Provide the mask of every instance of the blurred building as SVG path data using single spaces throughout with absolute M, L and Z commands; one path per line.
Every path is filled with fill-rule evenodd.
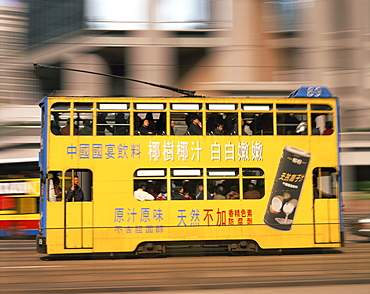
M 193 90 L 205 95 L 286 95 L 302 85 L 319 85 L 329 87 L 333 93 L 341 98 L 342 132 L 358 129 L 362 131 L 369 127 L 370 94 L 370 19 L 368 15 L 370 4 L 367 0 L 163 0 L 29 0 L 29 63 L 35 61 L 39 63 L 112 74 Z M 40 97 L 53 91 L 68 95 L 131 95 L 135 96 L 174 95 L 169 91 L 121 80 L 75 72 L 40 69 L 35 72 L 41 83 Z M 370 166 L 370 142 L 362 136 L 343 136 L 348 141 L 342 145 L 342 161 L 347 182 L 351 182 L 358 166 Z M 354 165 L 351 160 L 353 152 L 363 151 L 363 160 Z
M 25 2 L 16 0 L 0 0 L 0 110 L 0 177 L 7 175 L 16 175 L 27 170 L 37 170 L 37 165 L 39 145 L 39 129 L 40 113 L 37 108 L 37 104 L 40 99 L 40 91 L 37 80 L 34 76 L 32 66 L 28 61 L 27 53 L 28 41 L 28 10 Z
M 0 3 L 0 56 L 0 105 L 17 104 L 33 104 L 38 101 L 39 90 L 37 86 L 37 82 L 33 77 L 31 64 L 28 64 L 28 59 L 26 55 L 27 51 L 28 21 L 28 10 L 26 4 L 21 1 L 13 0 L 1 0 Z

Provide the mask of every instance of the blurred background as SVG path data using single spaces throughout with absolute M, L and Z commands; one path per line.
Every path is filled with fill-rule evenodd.
M 40 113 L 38 104 L 42 97 L 56 91 L 56 95 L 135 96 L 176 95 L 169 91 L 127 81 L 75 72 L 46 69 L 34 70 L 32 62 L 118 75 L 193 90 L 203 95 L 286 95 L 303 85 L 310 86 L 327 86 L 341 101 L 341 159 L 343 179 L 343 187 L 346 197 L 369 198 L 370 188 L 370 25 L 370 1 L 364 0 L 133 0 L 0 0 L 0 178 L 27 176 L 31 173 L 37 173 L 37 165 L 39 146 Z

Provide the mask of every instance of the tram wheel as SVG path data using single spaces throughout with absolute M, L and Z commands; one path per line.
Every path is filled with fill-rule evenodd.
M 142 243 L 144 244 L 140 244 L 135 251 L 135 255 L 142 257 L 147 257 L 152 258 L 160 256 L 160 254 L 164 253 L 165 252 L 165 248 L 163 245 L 159 244 L 147 243 Z
M 249 255 L 257 253 L 259 251 L 259 247 L 257 243 L 254 241 L 241 241 L 239 242 L 234 242 L 230 244 L 229 243 L 228 250 L 232 255 L 240 256 L 243 255 Z

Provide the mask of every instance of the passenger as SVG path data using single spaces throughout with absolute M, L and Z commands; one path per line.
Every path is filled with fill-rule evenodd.
M 156 195 L 155 191 L 155 186 L 152 180 L 148 180 L 146 186 L 146 191 L 155 198 L 156 198 L 157 193 Z
M 120 112 L 116 114 L 115 120 L 114 133 L 116 135 L 126 135 L 129 133 L 129 129 L 127 125 L 127 121 L 125 118 L 125 113 Z
M 256 186 L 252 183 L 251 183 L 247 186 L 247 190 L 243 195 L 243 199 L 260 199 L 261 197 L 261 196 L 260 192 L 257 191 Z
M 61 201 L 62 199 L 62 190 L 60 186 L 60 180 L 58 176 L 54 174 L 53 178 L 52 179 L 54 188 L 54 192 L 56 199 L 56 201 Z
M 62 128 L 61 129 L 61 134 L 64 135 L 70 135 L 70 119 L 67 119 L 66 124 L 67 125 Z M 74 134 L 75 136 L 78 132 L 78 130 L 76 126 L 74 124 Z
M 175 135 L 175 128 L 174 130 L 175 125 L 175 121 L 173 120 L 171 120 L 170 125 L 170 133 L 171 135 Z
M 201 184 L 200 183 L 197 187 L 198 191 L 199 191 L 196 196 L 196 200 L 203 200 L 204 198 L 204 186 Z M 210 192 L 207 192 L 207 199 L 209 200 L 213 199 L 213 198 Z
M 224 133 L 228 135 L 233 133 L 235 129 L 235 125 L 236 125 L 238 121 L 237 114 L 235 113 L 229 113 L 225 115 L 227 116 L 226 117 L 224 121 Z
M 156 197 L 156 200 L 167 200 L 167 191 L 166 184 L 165 182 L 161 185 L 160 192 Z
M 84 121 L 83 119 L 83 128 L 80 129 L 78 133 L 80 135 L 92 135 L 92 130 L 91 126 L 90 121 L 89 119 L 85 119 Z
M 222 200 L 226 199 L 225 195 L 225 191 L 223 187 L 221 186 L 220 186 L 216 188 L 216 193 L 213 198 L 215 200 Z
M 144 182 L 140 182 L 138 186 L 138 188 L 134 193 L 134 198 L 140 201 L 151 201 L 155 199 L 152 195 L 145 191 L 146 187 L 146 184 Z
M 247 124 L 252 132 L 252 135 L 261 135 L 262 133 L 262 121 L 260 115 L 261 114 L 256 113 L 254 116 L 253 120 L 248 124 L 247 122 Z
M 224 134 L 223 131 L 224 126 L 221 124 L 217 124 L 216 128 L 213 130 L 213 134 L 216 135 L 222 135 Z
M 181 186 L 176 186 L 175 190 L 174 191 L 173 196 L 170 198 L 173 200 L 189 200 L 192 198 L 189 195 L 184 193 L 184 188 Z
M 224 121 L 222 115 L 221 115 L 218 113 L 210 113 L 212 114 L 208 117 L 207 124 L 207 132 L 211 132 L 212 131 L 216 128 L 218 124 L 220 124 L 224 125 Z
M 151 129 L 149 125 L 149 121 L 148 119 L 144 119 L 143 122 L 142 126 L 139 129 L 140 134 L 143 135 L 151 135 L 153 134 L 153 130 Z
M 236 186 L 232 186 L 230 189 L 232 190 L 226 195 L 226 199 L 239 199 L 240 197 L 239 193 L 238 192 L 237 193 L 238 189 Z
M 114 132 L 113 128 L 107 123 L 106 118 L 108 114 L 108 113 L 104 112 L 106 113 L 99 113 L 97 117 L 97 134 L 100 135 L 105 135 L 105 129 L 106 129 L 113 134 Z
M 326 129 L 324 131 L 322 135 L 331 135 L 333 132 L 333 125 L 332 121 L 326 121 L 325 126 Z
M 150 113 L 147 113 L 144 119 L 144 120 L 148 120 L 150 129 L 154 132 L 155 128 L 156 130 L 156 125 L 153 118 L 153 114 L 149 112 Z
M 188 131 L 190 135 L 202 135 L 202 124 L 199 120 L 198 117 L 194 117 L 193 116 L 192 121 L 188 129 Z
M 79 183 L 79 178 L 78 176 L 74 176 L 73 185 L 67 190 L 66 201 L 68 202 L 72 202 L 72 201 L 76 202 L 80 202 L 84 201 L 84 193 L 80 186 L 78 185 Z
M 51 132 L 55 135 L 61 135 L 61 129 L 59 125 L 53 120 L 51 120 Z
M 198 113 L 188 113 L 185 117 L 185 122 L 187 126 L 187 127 L 191 127 L 190 126 L 192 122 L 193 118 L 198 117 L 197 114 Z

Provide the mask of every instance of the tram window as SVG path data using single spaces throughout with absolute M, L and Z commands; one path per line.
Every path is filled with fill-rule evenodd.
M 93 108 L 93 104 L 91 103 L 74 103 L 74 108 L 76 111 L 87 110 L 92 110 Z
M 330 168 L 320 167 L 313 170 L 313 196 L 315 199 L 330 198 L 338 198 L 338 191 L 337 172 L 335 168 Z
M 130 125 L 129 123 L 130 119 L 129 112 L 98 112 L 97 117 L 97 135 L 101 136 L 110 135 L 129 135 Z
M 167 179 L 135 179 L 134 182 L 134 196 L 137 200 L 141 201 L 162 200 L 167 200 L 168 194 L 168 189 L 172 189 L 167 187 Z M 145 193 L 142 193 L 140 190 L 143 190 Z M 147 195 L 146 192 L 150 194 L 150 196 Z
M 115 119 L 114 124 L 111 125 L 113 125 L 114 135 L 129 135 L 130 133 L 130 116 L 128 112 L 116 112 L 115 114 L 114 112 Z
M 20 198 L 16 198 L 18 211 L 19 214 L 29 214 L 38 213 L 38 202 L 36 197 L 24 197 Z
M 171 113 L 171 134 L 176 135 L 201 135 L 203 132 L 202 118 L 202 114 L 198 112 L 183 112 L 181 113 Z M 197 127 L 190 127 L 196 117 L 199 121 L 200 122 L 194 121 L 195 126 Z
M 292 111 L 303 110 L 307 110 L 307 105 L 305 104 L 277 104 L 276 107 L 277 110 L 288 110 Z
M 51 171 L 48 173 L 47 190 L 47 199 L 51 202 L 62 201 L 63 197 L 63 192 L 62 183 L 61 178 L 62 180 L 62 172 L 60 171 Z
M 91 112 L 75 112 L 76 117 L 75 121 L 75 125 L 76 125 L 78 130 L 77 134 L 80 135 L 92 135 L 93 117 L 93 113 Z
M 202 104 L 194 103 L 183 104 L 181 103 L 174 103 L 172 104 L 171 105 L 171 109 L 174 110 L 191 111 L 198 111 L 202 109 Z
M 208 169 L 207 171 L 208 177 L 207 188 L 209 192 L 213 195 L 213 199 L 216 200 L 231 199 L 229 200 L 236 199 L 240 199 L 240 195 L 239 180 L 238 178 L 231 178 L 233 177 L 237 177 L 239 173 L 239 169 Z
M 312 113 L 311 115 L 312 135 L 331 135 L 333 132 L 333 126 L 332 122 L 333 120 L 333 116 L 332 114 L 324 113 Z
M 202 177 L 203 171 L 202 169 L 171 169 L 171 200 L 195 200 L 199 193 L 199 185 L 203 186 L 203 181 Z
M 0 212 L 2 215 L 7 214 L 16 214 L 17 212 L 17 207 L 16 198 L 12 196 L 0 195 Z
M 127 103 L 98 103 L 97 109 L 100 110 L 129 110 L 129 104 Z
M 62 102 L 64 103 L 54 103 L 51 108 L 52 111 L 66 111 L 70 110 L 70 103 L 66 103 Z
M 138 103 L 136 104 L 135 105 L 135 109 L 138 110 L 165 110 L 165 104 L 160 103 L 154 104 L 156 103 Z
M 246 168 L 244 169 L 243 170 L 243 176 L 264 176 L 264 171 L 262 169 L 256 168 Z
M 263 178 L 261 178 L 265 175 L 263 170 L 258 168 L 244 168 L 242 172 L 243 176 L 243 199 L 261 199 L 265 194 L 265 182 Z
M 168 190 L 172 188 L 167 186 L 167 180 L 163 178 L 159 179 L 157 178 L 166 176 L 166 169 L 140 169 L 135 171 L 134 176 L 136 178 L 134 181 L 134 197 L 138 200 L 142 201 L 151 200 L 167 200 Z M 153 197 L 148 196 L 146 193 L 142 193 L 139 189 L 143 190 L 148 193 Z
M 307 135 L 307 114 L 305 113 L 278 113 L 277 116 L 277 129 L 278 135 Z
M 19 214 L 32 214 L 39 213 L 39 198 L 37 197 L 24 197 L 4 196 L 0 196 L 0 212 L 2 215 Z
M 214 135 L 234 135 L 238 134 L 238 117 L 237 113 L 223 113 L 214 112 L 210 113 L 207 113 L 206 130 L 207 134 Z
M 264 196 L 265 192 L 265 186 L 264 179 L 257 178 L 253 179 L 254 178 L 249 178 L 247 179 L 243 179 L 243 199 L 260 199 Z
M 254 111 L 258 112 L 263 111 L 271 111 L 273 109 L 273 105 L 271 104 L 243 104 L 242 107 L 243 110 L 246 111 Z
M 66 112 L 52 111 L 51 114 L 50 122 L 51 132 L 56 135 L 70 135 L 71 131 L 71 125 L 73 126 L 72 130 L 74 135 L 78 133 L 78 129 L 76 125 L 74 125 L 74 120 L 78 119 L 77 118 L 76 114 L 71 122 L 70 112 Z
M 199 185 L 203 186 L 203 182 L 202 179 L 190 179 L 181 177 L 179 178 L 172 178 L 171 181 L 171 200 L 196 200 L 198 193 L 199 195 Z
M 332 110 L 332 107 L 330 105 L 320 104 L 312 104 L 311 106 L 311 110 L 316 111 L 314 110 L 324 111 L 328 111 Z
M 166 170 L 164 169 L 156 169 L 152 170 L 148 169 L 140 169 L 135 172 L 135 177 L 162 177 L 166 176 Z
M 207 104 L 207 110 L 216 111 L 233 111 L 237 109 L 237 104 L 215 104 L 209 103 L 211 104 Z
M 138 135 L 165 135 L 166 133 L 166 113 L 164 112 L 137 112 L 135 113 L 134 114 L 134 122 L 135 134 Z
M 93 201 L 92 188 L 93 180 L 91 171 L 86 169 L 71 169 L 66 171 L 64 179 L 65 179 L 64 186 L 65 196 L 66 202 Z
M 242 113 L 242 134 L 245 135 L 272 135 L 273 133 L 273 117 L 272 113 L 261 113 L 249 112 L 247 113 Z

